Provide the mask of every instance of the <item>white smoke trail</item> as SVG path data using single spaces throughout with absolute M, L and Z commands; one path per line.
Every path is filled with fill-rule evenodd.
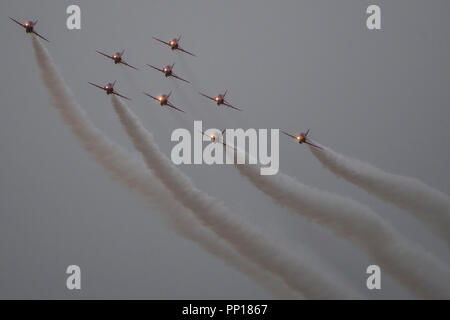
M 229 243 L 240 253 L 267 270 L 279 276 L 288 285 L 303 293 L 306 298 L 346 298 L 359 297 L 356 293 L 322 270 L 307 257 L 303 256 L 301 258 L 294 256 L 284 248 L 267 239 L 263 234 L 232 213 L 223 204 L 196 188 L 192 181 L 179 170 L 159 149 L 150 132 L 145 129 L 139 120 L 123 102 L 116 97 L 112 97 L 112 104 L 124 128 L 137 150 L 141 152 L 147 165 L 171 192 L 173 197 L 190 209 L 204 224 Z
M 301 298 L 299 294 L 294 292 L 271 274 L 263 270 L 240 255 L 222 240 L 218 238 L 209 230 L 200 224 L 189 210 L 167 196 L 169 193 L 159 180 L 154 178 L 142 162 L 131 159 L 126 152 L 110 140 L 98 129 L 91 123 L 84 111 L 76 102 L 72 94 L 57 70 L 47 50 L 38 40 L 33 37 L 33 46 L 43 82 L 48 90 L 52 106 L 58 110 L 65 124 L 69 126 L 72 132 L 86 151 L 101 165 L 110 176 L 132 190 L 142 195 L 153 204 L 157 204 L 161 210 L 168 215 L 170 223 L 180 235 L 195 242 L 210 253 L 220 258 L 241 272 L 254 279 L 278 298 Z
M 450 245 L 450 197 L 414 178 L 388 173 L 361 161 L 346 157 L 324 146 L 322 150 L 311 148 L 312 153 L 324 166 L 338 176 L 343 178 L 349 182 L 360 187 L 383 200 L 391 203 L 400 208 L 410 212 L 425 225 L 444 240 L 449 247 Z
M 291 209 L 303 216 L 333 231 L 358 246 L 371 257 L 380 268 L 389 273 L 414 293 L 425 298 L 450 298 L 450 271 L 448 267 L 432 255 L 416 245 L 412 244 L 398 233 L 399 232 L 368 207 L 350 199 L 307 186 L 280 172 L 275 176 L 261 176 L 259 166 L 251 165 L 236 165 L 237 170 L 254 185 L 280 205 Z M 227 154 L 231 157 L 231 151 Z

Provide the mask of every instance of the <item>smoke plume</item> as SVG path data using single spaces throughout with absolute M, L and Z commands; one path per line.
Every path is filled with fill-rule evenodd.
M 125 151 L 110 140 L 98 129 L 90 121 L 84 111 L 76 102 L 71 92 L 58 72 L 47 50 L 38 39 L 33 37 L 33 46 L 43 82 L 49 93 L 51 105 L 58 111 L 63 120 L 83 147 L 108 174 L 112 178 L 128 188 L 143 196 L 153 205 L 157 205 L 161 211 L 167 214 L 170 224 L 178 234 L 196 243 L 201 247 L 255 280 L 271 292 L 277 298 L 300 298 L 301 296 L 272 275 L 239 254 L 235 250 L 196 220 L 191 211 L 172 199 L 169 195 L 170 193 L 159 180 L 154 178 L 142 163 L 130 157 Z
M 278 275 L 288 285 L 304 294 L 305 298 L 343 298 L 358 297 L 358 295 L 341 283 L 327 272 L 320 269 L 318 264 L 314 264 L 311 258 L 303 255 L 299 257 L 293 255 L 283 247 L 269 240 L 259 231 L 234 214 L 220 202 L 198 189 L 189 178 L 182 173 L 159 149 L 151 133 L 145 129 L 139 120 L 123 102 L 116 97 L 112 97 L 112 104 L 126 132 L 136 148 L 143 156 L 145 163 L 170 191 L 172 196 L 192 211 L 201 222 L 225 240 L 243 255 L 266 270 Z
M 443 279 L 450 279 L 450 271 L 448 267 L 432 255 L 400 235 L 396 229 L 368 207 L 350 199 L 307 186 L 292 178 L 282 173 L 272 176 L 264 176 L 260 174 L 259 166 L 253 165 L 235 165 L 238 171 L 256 187 L 269 196 L 278 204 L 293 210 L 302 216 L 333 231 L 337 235 L 345 238 L 355 245 L 360 247 L 365 253 L 374 259 L 374 263 L 378 265 L 417 295 L 424 298 L 450 298 L 450 284 L 448 280 L 443 281 Z
M 450 198 L 443 193 L 429 186 L 417 179 L 389 173 L 381 170 L 367 163 L 346 157 L 324 146 L 322 150 L 311 148 L 313 155 L 328 169 L 338 176 L 343 178 L 349 182 L 358 186 L 379 198 L 411 213 L 433 232 L 444 240 L 449 247 L 450 245 Z

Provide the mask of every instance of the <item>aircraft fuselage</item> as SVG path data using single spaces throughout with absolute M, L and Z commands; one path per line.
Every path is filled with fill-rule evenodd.
M 114 54 L 112 58 L 113 58 L 115 64 L 117 64 L 121 63 L 122 59 L 120 55 L 121 54 L 115 53 L 117 54 Z
M 167 97 L 166 97 L 162 96 L 164 97 L 159 97 L 160 105 L 162 106 L 167 105 L 168 101 Z
M 217 103 L 218 107 L 219 106 L 224 103 L 224 99 L 223 97 L 219 95 L 219 97 L 218 95 L 215 99 Z
M 107 94 L 108 95 L 109 95 L 114 93 L 114 88 L 110 85 L 106 85 L 104 88 Z
M 34 26 L 32 22 L 26 22 L 24 25 L 24 27 L 26 31 L 26 33 L 33 33 L 34 31 Z
M 163 68 L 163 71 L 166 77 L 172 76 L 172 70 L 171 68 L 167 66 L 168 67 Z
M 178 49 L 179 45 L 178 47 L 178 41 L 175 39 L 174 39 L 170 41 L 169 44 L 172 50 L 174 50 Z
M 302 134 L 297 137 L 299 144 L 302 144 L 306 142 L 306 139 L 304 134 Z

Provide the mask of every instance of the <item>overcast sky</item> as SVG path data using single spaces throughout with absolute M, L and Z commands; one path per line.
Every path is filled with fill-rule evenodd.
M 7 18 L 39 19 L 36 30 L 52 41 L 47 47 L 79 103 L 98 127 L 137 157 L 105 95 L 88 84 L 118 80 L 117 91 L 134 99 L 130 106 L 153 133 L 163 151 L 169 155 L 173 145 L 169 137 L 174 128 L 185 127 L 192 130 L 192 119 L 202 119 L 206 127 L 280 128 L 294 133 L 310 128 L 313 139 L 342 153 L 363 160 L 388 171 L 418 178 L 450 195 L 449 147 L 450 53 L 448 18 L 450 4 L 448 0 L 418 1 L 309 0 L 275 1 L 258 0 L 198 1 L 98 0 L 94 1 L 4 0 L 0 2 L 0 36 L 2 51 L 0 62 L 1 117 L 0 122 L 0 298 L 271 298 L 270 294 L 256 283 L 169 229 L 157 211 L 140 198 L 111 180 L 80 146 L 49 103 L 47 93 L 40 80 L 29 36 Z M 409 298 L 411 294 L 383 273 L 381 292 L 367 292 L 365 268 L 374 262 L 354 246 L 288 210 L 281 209 L 237 173 L 232 166 L 180 166 L 200 188 L 224 202 L 228 207 L 295 251 L 299 242 L 316 254 L 332 269 L 350 284 L 371 298 Z M 369 195 L 325 170 L 306 148 L 280 136 L 280 170 L 304 183 L 353 198 L 371 207 L 409 238 L 421 244 L 449 264 L 450 254 L 447 248 L 410 215 Z M 143 90 L 156 94 L 174 90 L 173 103 L 189 111 L 189 117 L 162 109 L 142 94 Z M 229 88 L 229 101 L 244 109 L 243 113 L 218 108 L 197 94 L 198 89 L 213 95 Z M 82 291 L 70 293 L 65 286 L 65 269 L 72 263 L 82 268 Z M 382 14 L 382 31 L 369 31 L 365 26 L 367 3 L 380 4 Z M 82 11 L 82 30 L 69 32 L 66 27 L 66 6 L 79 3 Z M 191 81 L 192 85 L 177 83 L 146 67 L 146 63 L 162 66 L 173 62 L 178 75 Z M 181 55 L 152 40 L 152 36 L 168 39 L 183 34 L 181 45 L 199 57 Z M 97 54 L 95 50 L 112 53 L 126 48 L 125 59 L 141 71 L 118 66 Z

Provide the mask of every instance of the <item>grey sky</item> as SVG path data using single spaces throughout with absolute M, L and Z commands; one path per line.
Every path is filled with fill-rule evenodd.
M 123 131 L 105 95 L 87 84 L 118 80 L 117 91 L 134 99 L 130 105 L 152 131 L 165 154 L 171 151 L 170 133 L 177 127 L 193 128 L 190 119 L 201 117 L 206 127 L 280 128 L 293 132 L 311 128 L 312 138 L 342 153 L 363 160 L 388 171 L 416 177 L 450 195 L 449 153 L 450 49 L 447 18 L 450 3 L 444 0 L 422 1 L 375 1 L 382 9 L 382 31 L 368 31 L 365 26 L 367 1 L 358 0 L 246 1 L 120 1 L 116 0 L 76 1 L 41 0 L 37 1 L 3 0 L 0 4 L 0 38 L 2 42 L 0 89 L 3 113 L 0 119 L 0 298 L 268 298 L 272 297 L 255 283 L 195 245 L 179 237 L 164 224 L 159 213 L 109 178 L 78 144 L 49 103 L 47 93 L 41 84 L 29 37 L 6 17 L 40 20 L 36 29 L 51 41 L 48 48 L 77 99 L 97 126 L 138 157 Z M 275 238 L 285 242 L 293 251 L 300 242 L 314 252 L 347 281 L 371 298 L 410 298 L 408 292 L 383 273 L 381 292 L 369 292 L 365 289 L 366 267 L 373 262 L 348 242 L 278 206 L 238 175 L 233 167 L 182 166 L 182 170 L 192 177 L 196 184 Z M 450 254 L 444 245 L 408 214 L 376 199 L 323 169 L 307 149 L 281 136 L 281 170 L 307 184 L 348 196 L 367 204 L 411 239 L 421 244 L 449 264 Z M 183 107 L 192 117 L 161 109 L 140 92 L 161 93 L 174 89 L 173 103 Z M 243 113 L 217 108 L 196 93 L 200 89 L 212 95 L 229 88 L 229 101 L 243 108 Z M 70 264 L 80 265 L 83 273 L 83 291 L 70 293 L 65 287 L 65 268 Z M 70 31 L 65 28 L 66 6 L 78 3 L 82 10 L 82 31 Z M 160 66 L 176 62 L 174 71 L 194 85 L 179 84 L 146 67 L 146 63 Z M 199 57 L 176 54 L 154 40 L 152 36 L 168 39 L 183 34 L 181 45 Z M 139 68 L 139 72 L 115 65 L 94 52 L 98 50 L 112 53 L 126 48 L 125 60 Z

